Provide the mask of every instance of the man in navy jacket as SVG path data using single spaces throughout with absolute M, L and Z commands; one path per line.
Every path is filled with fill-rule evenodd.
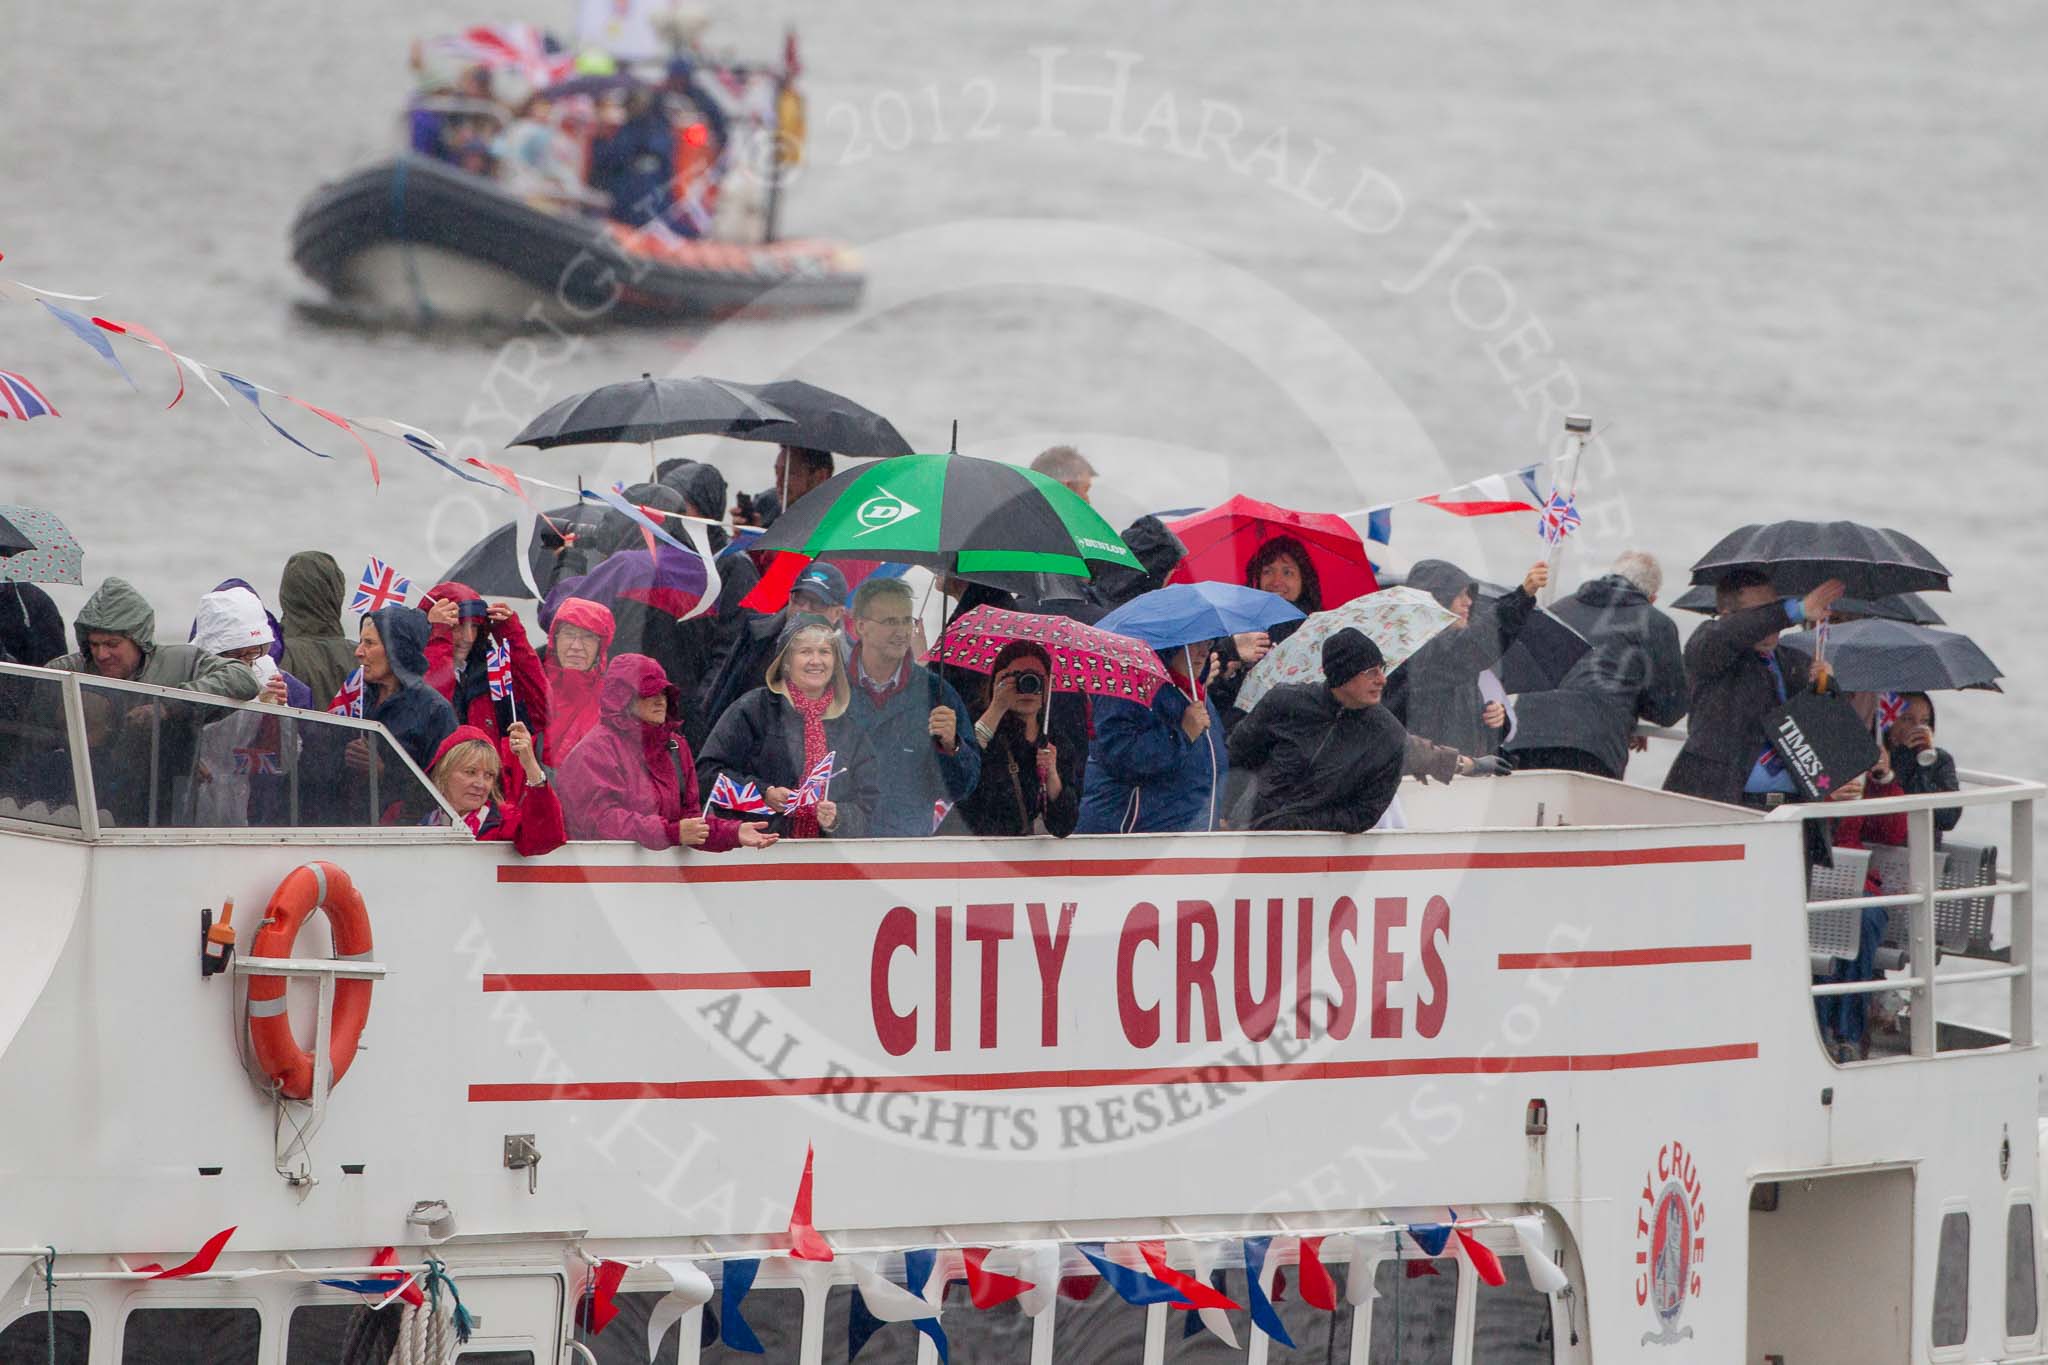
M 926 837 L 936 832 L 951 807 L 975 789 L 983 759 L 962 700 L 949 682 L 911 660 L 916 617 L 912 592 L 899 578 L 865 580 L 853 597 L 852 618 L 857 641 L 847 668 L 852 696 L 846 718 L 865 734 L 875 754 L 880 799 L 867 832 L 870 837 Z

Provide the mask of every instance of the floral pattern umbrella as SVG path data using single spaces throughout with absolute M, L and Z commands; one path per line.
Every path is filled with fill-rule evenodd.
M 1010 611 L 982 605 L 955 620 L 925 659 L 988 674 L 997 656 L 1009 644 L 1023 640 L 1041 646 L 1052 659 L 1052 690 L 1116 697 L 1147 705 L 1168 676 L 1155 651 L 1138 641 L 1095 628 L 1065 617 Z
M 1310 616 L 1292 636 L 1272 650 L 1249 671 L 1237 697 L 1236 707 L 1248 711 L 1271 689 L 1284 683 L 1323 682 L 1322 645 L 1326 638 L 1342 628 L 1355 628 L 1375 642 L 1382 654 L 1389 673 L 1457 619 L 1428 593 L 1405 586 L 1380 590 L 1333 609 Z
M 53 513 L 15 505 L 0 505 L 0 515 L 33 542 L 33 548 L 0 558 L 0 582 L 31 582 L 82 585 L 82 547 Z

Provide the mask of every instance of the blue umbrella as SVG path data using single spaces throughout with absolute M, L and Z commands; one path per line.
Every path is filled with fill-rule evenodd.
M 1283 622 L 1303 619 L 1303 612 L 1278 595 L 1231 583 L 1206 581 L 1170 586 L 1139 595 L 1097 621 L 1097 628 L 1139 640 L 1157 651 L 1242 633 L 1265 630 Z

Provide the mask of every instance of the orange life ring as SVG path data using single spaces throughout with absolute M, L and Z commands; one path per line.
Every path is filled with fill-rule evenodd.
M 366 959 L 372 951 L 371 925 L 362 897 L 344 871 L 330 862 L 311 862 L 289 872 L 271 898 L 248 954 L 249 958 L 291 958 L 299 932 L 314 909 L 328 915 L 336 959 Z M 313 1087 L 313 1057 L 296 1042 L 288 1015 L 285 977 L 251 973 L 248 979 L 249 1034 L 258 1065 L 288 1099 L 310 1099 Z M 332 1083 L 337 1085 L 352 1063 L 369 1010 L 372 982 L 364 979 L 339 979 L 335 984 L 330 1041 Z

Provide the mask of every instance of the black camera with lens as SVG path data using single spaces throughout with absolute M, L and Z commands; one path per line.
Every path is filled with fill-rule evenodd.
M 1020 695 L 1040 695 L 1044 689 L 1044 678 L 1039 674 L 1028 672 L 1020 672 L 1015 678 L 1015 690 Z

